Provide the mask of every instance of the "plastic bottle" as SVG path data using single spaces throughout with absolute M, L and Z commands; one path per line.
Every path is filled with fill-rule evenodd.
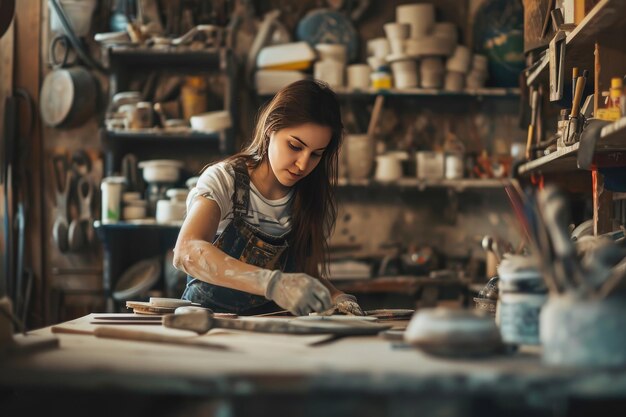
M 617 77 L 613 77 L 611 80 L 610 98 L 608 107 L 612 108 L 616 108 L 621 110 L 621 101 L 623 101 L 622 97 L 623 91 L 623 82 L 621 78 Z

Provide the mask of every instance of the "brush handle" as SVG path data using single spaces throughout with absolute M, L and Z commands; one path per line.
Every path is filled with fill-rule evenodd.
M 582 98 L 583 91 L 585 87 L 586 82 L 586 78 L 583 76 L 579 76 L 576 83 L 576 87 L 570 117 L 575 118 L 579 116 L 580 105 Z

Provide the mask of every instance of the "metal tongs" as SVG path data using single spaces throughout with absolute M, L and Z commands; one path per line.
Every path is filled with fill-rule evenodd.
M 186 44 L 190 43 L 197 35 L 201 33 L 205 34 L 206 38 L 206 43 L 214 46 L 218 46 L 221 42 L 222 28 L 214 25 L 198 25 L 193 28 L 183 35 L 177 38 L 171 40 L 171 45 L 177 46 Z

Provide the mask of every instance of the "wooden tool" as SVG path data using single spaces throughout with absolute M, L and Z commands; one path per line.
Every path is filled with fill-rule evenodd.
M 536 121 L 536 114 L 538 98 L 538 92 L 536 88 L 532 88 L 531 97 L 531 120 L 528 129 L 526 149 L 526 159 L 530 160 L 532 156 L 531 149 L 532 151 L 532 145 L 534 136 L 534 132 Z
M 569 121 L 566 130 L 564 138 L 564 144 L 569 146 L 576 142 L 579 136 L 580 130 L 582 126 L 579 121 L 579 117 L 580 105 L 583 93 L 586 83 L 586 78 L 589 71 L 585 70 L 582 76 L 579 76 L 576 82 L 575 94 L 573 99 L 571 112 L 569 117 Z
M 62 326 L 52 326 L 51 333 L 58 333 L 82 335 L 93 335 L 100 338 L 105 338 L 135 341 L 163 343 L 169 344 L 200 347 L 223 350 L 227 350 L 231 349 L 226 346 L 201 340 L 196 337 L 181 337 L 143 331 L 112 327 L 97 327 L 93 330 L 81 329 L 74 329 Z
M 229 348 L 223 345 L 208 342 L 194 338 L 186 338 L 155 333 L 110 327 L 97 327 L 93 333 L 96 337 L 105 338 L 149 342 L 172 344 L 179 345 L 204 347 L 221 350 L 229 350 Z
M 390 328 L 391 326 L 365 322 L 352 322 L 347 323 L 339 322 L 300 321 L 285 319 L 255 318 L 245 319 L 219 319 L 206 312 L 193 312 L 193 313 L 163 316 L 163 323 L 165 327 L 194 331 L 199 334 L 203 334 L 214 328 L 221 328 L 266 333 L 295 334 L 318 334 L 353 335 L 373 335 Z
M 384 102 L 384 95 L 377 95 L 375 101 L 375 102 L 367 132 L 368 135 L 373 135 L 381 113 Z

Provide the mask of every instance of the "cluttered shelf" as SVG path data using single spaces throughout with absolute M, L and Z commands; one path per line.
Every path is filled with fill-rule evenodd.
M 624 165 L 626 161 L 624 153 L 626 152 L 626 123 L 622 120 L 603 128 L 603 132 L 595 145 L 594 156 L 596 165 L 609 165 L 613 166 Z M 577 160 L 580 146 L 580 141 L 573 144 L 560 148 L 549 154 L 531 161 L 519 166 L 518 171 L 518 175 L 525 176 L 537 171 L 544 173 L 555 172 L 564 172 L 577 170 L 579 165 Z M 597 159 L 599 155 L 602 155 L 601 161 Z
M 472 97 L 502 97 L 519 98 L 520 94 L 520 89 L 516 88 L 490 88 L 466 89 L 459 91 L 448 91 L 439 89 L 427 88 L 388 89 L 356 89 L 344 87 L 334 89 L 339 96 L 362 95 L 409 96 L 422 96 L 426 97 L 439 96 L 444 97 L 448 96 L 457 97 L 463 96 Z
M 202 132 L 189 129 L 179 130 L 170 130 L 158 128 L 148 128 L 144 129 L 125 129 L 113 130 L 103 129 L 103 138 L 110 141 L 148 141 L 171 142 L 179 143 L 183 141 L 207 143 L 205 142 L 214 142 L 218 143 L 221 139 L 221 134 L 216 132 Z
M 402 178 L 396 181 L 386 182 L 378 181 L 374 179 L 367 179 L 353 180 L 344 178 L 340 178 L 338 182 L 338 187 L 358 187 L 381 186 L 389 186 L 417 188 L 421 190 L 427 188 L 450 188 L 459 190 L 463 190 L 468 188 L 477 189 L 484 189 L 501 188 L 509 184 L 509 178 L 490 178 L 486 179 L 474 178 L 450 179 L 432 179 Z
M 379 95 L 390 97 L 448 97 L 489 98 L 512 98 L 519 99 L 520 95 L 520 88 L 489 88 L 467 89 L 459 91 L 449 91 L 431 88 L 381 89 L 370 88 L 366 89 L 362 89 L 346 87 L 335 87 L 334 90 L 340 97 L 357 97 L 362 96 L 367 97 Z M 274 95 L 261 93 L 259 96 L 264 99 L 269 99 Z
M 620 21 L 626 13 L 626 3 L 622 0 L 601 0 L 565 38 L 565 54 L 564 61 L 565 67 L 564 74 L 571 74 L 573 66 L 588 69 L 593 75 L 594 63 L 594 55 L 593 51 L 594 45 L 600 35 L 610 37 L 613 30 L 620 30 Z M 527 71 L 527 85 L 530 86 L 540 82 L 544 82 L 548 80 L 549 54 L 547 53 Z
M 97 231 L 101 230 L 104 234 L 108 231 L 138 230 L 149 231 L 174 231 L 178 232 L 181 226 L 181 222 L 163 223 L 158 223 L 155 221 L 150 221 L 146 219 L 142 221 L 121 221 L 114 223 L 109 223 L 105 224 L 97 220 L 94 223 L 94 227 Z
M 111 63 L 136 64 L 143 66 L 202 66 L 212 68 L 219 67 L 223 61 L 223 56 L 226 50 L 221 48 L 193 49 L 182 47 L 177 47 L 151 48 L 143 46 L 121 46 L 118 45 L 107 48 L 108 56 Z

